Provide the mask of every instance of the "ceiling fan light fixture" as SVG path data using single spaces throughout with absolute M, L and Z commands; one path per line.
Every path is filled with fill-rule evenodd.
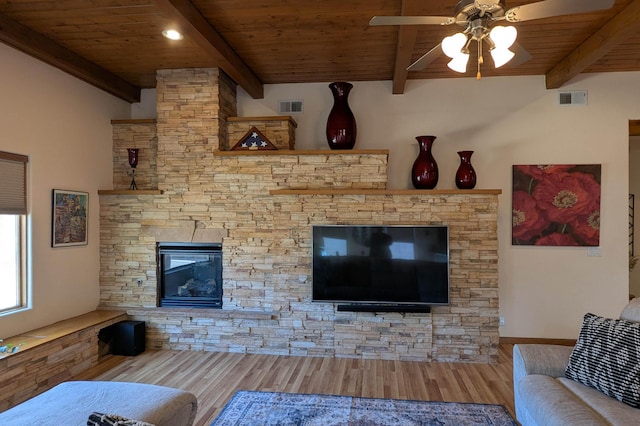
M 495 68 L 499 68 L 509 62 L 515 55 L 515 53 L 511 51 L 507 48 L 495 48 L 490 51 L 494 64 Z
M 459 53 L 457 56 L 453 57 L 451 61 L 447 64 L 449 68 L 456 72 L 461 73 L 466 73 L 468 61 L 469 61 L 469 54 L 465 53 Z
M 467 36 L 462 33 L 458 33 L 444 38 L 441 45 L 443 51 L 447 56 L 451 58 L 455 58 L 460 55 L 463 48 L 467 42 Z
M 517 37 L 517 31 L 515 27 L 511 26 L 501 26 L 499 25 L 492 28 L 490 32 L 489 36 L 494 43 L 497 49 L 507 49 L 513 45 Z
M 448 64 L 450 68 L 459 70 L 463 61 L 466 67 L 467 57 L 457 55 L 469 53 L 468 44 L 474 40 L 478 42 L 478 68 L 477 79 L 481 77 L 480 68 L 484 61 L 483 56 L 482 45 L 485 41 L 497 67 L 509 62 L 515 55 L 509 48 L 513 45 L 517 37 L 516 27 L 495 25 L 502 20 L 511 23 L 610 9 L 616 4 L 615 0 L 530 0 L 524 4 L 506 9 L 505 0 L 459 0 L 451 17 L 433 16 L 374 16 L 369 25 L 448 25 L 457 24 L 466 28 L 463 32 L 444 38 L 440 44 L 441 50 L 453 60 Z M 407 71 L 421 70 L 436 59 L 440 49 L 436 46 L 407 67 Z M 521 63 L 531 58 L 521 45 L 515 45 L 519 61 Z M 463 41 L 466 37 L 467 45 Z
M 184 35 L 178 31 L 174 29 L 166 29 L 162 31 L 162 35 L 166 38 L 172 40 L 182 40 L 184 37 Z

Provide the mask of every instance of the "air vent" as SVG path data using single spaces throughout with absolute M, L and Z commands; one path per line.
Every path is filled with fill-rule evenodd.
M 279 113 L 303 113 L 303 100 L 279 100 Z
M 587 105 L 587 91 L 569 91 L 567 92 L 558 92 L 558 102 L 560 106 L 583 106 Z

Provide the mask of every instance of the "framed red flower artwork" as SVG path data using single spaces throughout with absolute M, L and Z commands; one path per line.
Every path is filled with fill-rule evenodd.
M 512 217 L 512 245 L 563 246 L 599 246 L 600 226 L 601 165 L 597 164 L 587 165 L 513 165 Z

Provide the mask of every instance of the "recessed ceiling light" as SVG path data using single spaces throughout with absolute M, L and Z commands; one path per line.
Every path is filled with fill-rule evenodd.
M 162 31 L 162 35 L 166 38 L 167 38 L 171 40 L 181 40 L 184 38 L 183 34 L 182 34 L 176 30 L 172 29 L 169 29 Z

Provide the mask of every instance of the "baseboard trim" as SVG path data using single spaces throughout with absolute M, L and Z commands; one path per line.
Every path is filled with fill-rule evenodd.
M 575 339 L 556 339 L 534 338 L 505 337 L 500 337 L 499 342 L 501 344 L 550 344 L 568 346 L 573 346 L 577 343 Z

